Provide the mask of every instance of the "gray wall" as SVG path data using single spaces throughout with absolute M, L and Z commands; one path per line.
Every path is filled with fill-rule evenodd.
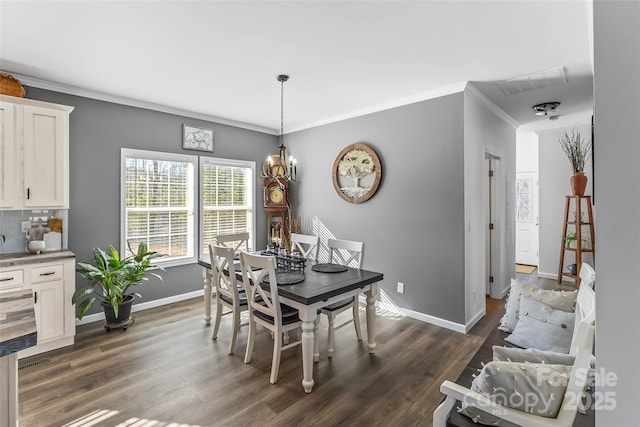
M 516 139 L 515 125 L 501 117 L 487 105 L 482 95 L 471 87 L 467 87 L 464 93 L 464 154 L 465 246 L 465 299 L 466 313 L 465 324 L 469 327 L 485 313 L 485 289 L 488 277 L 486 262 L 489 219 L 485 212 L 485 199 L 488 193 L 484 177 L 484 161 L 486 154 L 499 159 L 499 167 L 494 173 L 493 195 L 496 205 L 496 218 L 493 217 L 495 238 L 498 243 L 492 252 L 494 282 L 491 286 L 491 297 L 502 298 L 510 284 L 510 279 L 515 273 L 515 233 L 514 194 Z
M 598 210 L 596 257 L 597 263 L 596 305 L 597 315 L 596 350 L 598 373 L 601 368 L 616 374 L 617 382 L 608 386 L 604 385 L 597 388 L 598 393 L 613 393 L 613 406 L 596 411 L 596 424 L 600 426 L 629 426 L 638 424 L 638 409 L 640 401 L 640 370 L 638 366 L 640 359 L 640 323 L 637 312 L 640 301 L 640 222 L 640 192 L 638 188 L 638 166 L 640 155 L 640 2 L 634 1 L 604 2 L 594 1 L 594 39 L 595 149 L 596 203 Z
M 573 172 L 571 166 L 558 141 L 559 135 L 565 132 L 571 133 L 574 127 L 562 127 L 538 132 L 539 164 L 539 220 L 539 261 L 538 274 L 543 277 L 552 278 L 557 278 L 565 205 L 565 196 L 572 194 L 570 179 Z M 592 195 L 593 175 L 590 158 L 585 166 L 585 173 L 588 179 L 585 195 Z M 591 140 L 591 124 L 576 124 L 576 128 L 587 142 Z M 576 262 L 573 252 L 565 252 L 565 266 Z M 583 256 L 583 260 L 593 265 L 593 257 L 586 252 Z M 583 204 L 584 220 L 587 220 L 586 206 Z M 575 210 L 573 201 L 570 213 Z M 596 208 L 592 206 L 594 216 Z M 594 218 L 594 223 L 598 224 Z M 586 226 L 583 230 L 587 230 Z
M 265 157 L 277 151 L 277 140 L 275 136 L 185 117 L 29 87 L 28 98 L 74 106 L 70 119 L 70 204 L 68 225 L 69 235 L 69 247 L 76 255 L 78 261 L 91 261 L 93 246 L 105 248 L 111 243 L 118 248 L 120 235 L 120 147 L 197 155 L 207 155 L 223 158 L 256 161 L 258 172 Z M 203 284 L 202 269 L 195 264 L 167 268 L 162 285 L 152 280 L 136 288 L 143 296 L 141 303 L 202 289 Z M 215 129 L 215 152 L 211 154 L 182 149 L 182 123 Z M 261 247 L 266 244 L 266 217 L 262 204 L 262 180 L 257 178 L 256 193 L 257 215 L 256 246 Z M 86 285 L 85 281 L 77 276 L 77 286 Z
M 294 184 L 293 199 L 298 207 L 295 213 L 308 220 L 316 217 L 337 238 L 366 242 L 364 268 L 383 272 L 385 277 L 380 289 L 396 304 L 407 309 L 463 324 L 465 320 L 464 291 L 464 245 L 463 94 L 458 93 L 287 135 L 284 141 L 298 161 L 298 182 Z M 337 155 L 344 147 L 357 142 L 367 143 L 375 149 L 382 162 L 383 178 L 377 193 L 363 204 L 350 204 L 339 197 L 332 185 L 332 168 Z M 397 282 L 405 282 L 405 294 L 396 293 Z

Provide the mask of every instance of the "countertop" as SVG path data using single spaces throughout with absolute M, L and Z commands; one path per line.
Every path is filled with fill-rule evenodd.
M 0 268 L 18 265 L 47 262 L 63 258 L 74 258 L 75 254 L 67 249 L 61 249 L 63 250 L 48 251 L 38 254 L 33 254 L 25 252 L 0 254 Z
M 1 293 L 0 299 L 0 358 L 36 345 L 37 343 L 37 336 L 33 294 L 31 289 Z

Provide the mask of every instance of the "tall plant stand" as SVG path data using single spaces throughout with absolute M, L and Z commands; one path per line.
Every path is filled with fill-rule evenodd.
M 562 282 L 563 277 L 569 277 L 574 279 L 578 288 L 580 285 L 580 271 L 582 263 L 583 253 L 592 253 L 594 263 L 595 261 L 595 240 L 594 225 L 592 209 L 591 196 L 583 196 L 571 195 L 566 197 L 563 230 L 561 242 L 560 259 L 557 279 L 558 283 Z M 564 271 L 565 254 L 567 251 L 575 253 L 576 274 Z M 567 247 L 567 233 L 573 231 L 575 234 L 576 240 L 576 248 Z M 586 207 L 587 219 L 583 220 L 583 203 Z M 574 216 L 570 217 L 572 201 L 574 206 Z M 583 238 L 588 237 L 585 241 L 590 242 L 588 245 L 584 245 Z M 588 230 L 582 228 L 588 226 Z

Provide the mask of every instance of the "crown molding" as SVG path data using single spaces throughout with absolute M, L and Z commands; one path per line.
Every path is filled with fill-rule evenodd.
M 279 131 L 271 128 L 264 127 L 220 117 L 177 108 L 159 104 L 146 102 L 125 97 L 103 93 L 82 88 L 50 81 L 40 79 L 14 73 L 10 73 L 25 85 L 39 88 L 102 101 L 140 108 L 197 119 L 269 134 L 274 135 L 279 135 Z
M 499 117 L 508 124 L 515 128 L 519 128 L 520 124 L 510 116 L 501 109 L 488 98 L 476 87 L 472 83 L 468 82 L 465 89 L 474 95 Z
M 361 109 L 356 110 L 343 114 L 308 124 L 295 127 L 289 128 L 287 133 L 299 131 L 342 121 L 378 112 L 395 108 L 444 96 L 464 91 L 467 82 L 462 82 L 436 89 L 431 91 L 423 92 L 409 96 L 392 100 L 387 102 L 377 104 Z

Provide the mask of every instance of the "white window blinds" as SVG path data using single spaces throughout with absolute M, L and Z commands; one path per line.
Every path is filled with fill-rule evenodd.
M 140 242 L 147 242 L 149 249 L 165 254 L 166 258 L 159 258 L 157 262 L 178 264 L 195 261 L 195 180 L 198 157 L 138 150 L 122 149 L 122 181 L 123 196 L 122 229 L 123 239 L 121 246 L 129 256 L 128 245 L 135 251 Z
M 253 247 L 254 213 L 254 193 L 253 186 L 255 171 L 255 162 L 235 161 L 205 157 L 200 158 L 200 175 L 202 207 L 201 211 L 202 237 L 201 252 L 202 256 L 208 255 L 208 245 L 215 242 L 216 235 L 246 232 L 250 233 L 249 247 Z

